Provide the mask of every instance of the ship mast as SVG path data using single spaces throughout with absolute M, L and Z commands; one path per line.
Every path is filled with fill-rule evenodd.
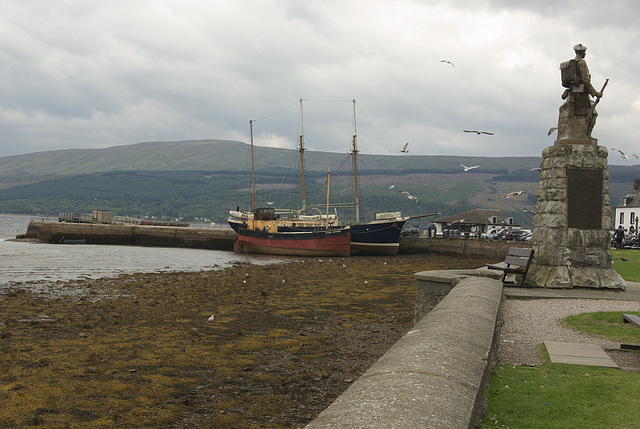
M 306 202 L 305 179 L 304 162 L 304 152 L 305 150 L 304 145 L 304 141 L 303 116 L 302 99 L 300 99 L 300 103 L 301 133 L 299 139 L 299 148 L 301 167 L 301 173 L 302 195 L 302 213 L 306 213 L 307 209 Z
M 358 184 L 357 161 L 357 156 L 358 152 L 357 147 L 357 138 L 356 115 L 356 101 L 357 100 L 353 99 L 353 112 L 354 128 L 354 132 L 352 140 L 353 148 L 351 154 L 353 158 L 354 180 L 355 204 L 355 223 L 358 224 L 360 223 L 359 205 Z
M 329 229 L 329 216 L 330 196 L 330 164 L 328 165 L 327 184 L 327 195 L 326 214 L 326 218 L 325 229 Z
M 256 209 L 256 188 L 255 177 L 254 158 L 254 154 L 253 150 L 254 146 L 253 139 L 253 120 L 250 120 L 250 132 L 251 154 L 251 159 L 252 181 L 252 211 Z

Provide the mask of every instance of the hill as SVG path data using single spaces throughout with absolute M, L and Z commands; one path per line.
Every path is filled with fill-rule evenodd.
M 116 215 L 139 216 L 157 216 L 188 219 L 206 218 L 223 223 L 230 208 L 250 206 L 251 165 L 250 146 L 242 142 L 218 140 L 151 142 L 106 148 L 52 151 L 0 158 L 0 212 L 54 215 L 62 211 L 112 210 Z M 531 215 L 522 208 L 533 210 L 538 183 L 538 171 L 530 171 L 542 162 L 539 157 L 472 157 L 359 154 L 359 172 L 361 211 L 366 219 L 381 211 L 400 211 L 408 215 L 438 212 L 449 215 L 476 208 L 490 208 L 500 210 L 531 226 Z M 301 207 L 300 164 L 298 150 L 254 147 L 258 206 L 273 202 L 280 207 Z M 351 161 L 347 153 L 332 153 L 306 150 L 305 155 L 306 199 L 309 204 L 326 205 L 327 168 L 331 164 L 331 202 L 344 204 L 353 200 Z M 640 166 L 610 166 L 611 201 L 614 206 L 633 189 L 633 180 L 640 176 Z M 505 199 L 507 193 L 520 189 L 528 193 L 514 199 Z M 406 190 L 419 199 L 420 205 L 400 194 L 398 190 Z M 465 173 L 458 163 L 482 166 Z M 340 218 L 353 216 L 349 208 L 340 207 Z
M 137 171 L 141 170 L 166 171 L 212 171 L 225 170 L 236 171 L 249 169 L 250 146 L 243 142 L 219 140 L 200 140 L 194 141 L 160 142 L 149 142 L 98 149 L 78 149 L 41 152 L 0 158 L 0 180 L 5 181 L 10 178 L 72 175 L 116 171 Z M 368 155 L 360 153 L 360 157 L 366 163 L 383 165 L 391 171 L 401 171 L 417 169 L 452 171 L 460 169 L 456 162 L 474 163 L 481 160 L 493 170 L 505 171 L 509 169 L 525 168 L 538 165 L 541 158 L 498 158 L 396 155 L 398 156 Z M 292 154 L 296 154 L 298 150 L 261 147 L 254 147 L 256 169 L 283 168 Z M 305 151 L 307 170 L 326 171 L 328 164 L 334 165 L 343 162 L 346 154 L 314 151 Z

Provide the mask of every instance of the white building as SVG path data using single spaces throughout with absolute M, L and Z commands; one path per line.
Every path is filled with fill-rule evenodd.
M 632 231 L 638 231 L 638 226 L 640 211 L 640 179 L 636 179 L 634 182 L 634 187 L 633 192 L 625 196 L 620 204 L 615 207 L 614 225 L 613 226 L 614 229 L 621 225 L 628 233 L 633 226 Z

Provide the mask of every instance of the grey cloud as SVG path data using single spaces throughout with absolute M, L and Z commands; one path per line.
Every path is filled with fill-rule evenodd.
M 413 154 L 536 156 L 552 142 L 545 132 L 555 123 L 560 100 L 559 63 L 573 56 L 572 45 L 581 41 L 589 47 L 587 58 L 595 83 L 611 78 L 594 133 L 604 145 L 614 141 L 632 151 L 640 150 L 633 123 L 639 111 L 637 66 L 640 33 L 636 28 L 638 5 L 627 1 L 599 2 L 517 2 L 493 0 L 446 3 L 441 2 L 369 0 L 308 2 L 280 0 L 247 1 L 217 5 L 193 1 L 88 2 L 70 3 L 9 0 L 0 21 L 0 156 L 43 150 L 133 144 L 141 141 L 217 138 L 249 141 L 249 120 L 270 117 L 255 124 L 259 143 L 294 146 L 300 129 L 298 99 L 321 100 L 305 102 L 305 131 L 311 149 L 346 152 L 352 131 L 352 97 L 358 100 L 358 129 L 363 146 L 377 153 L 392 153 L 397 142 L 411 141 Z M 460 131 L 465 128 L 491 129 L 497 134 L 481 143 Z M 448 59 L 457 67 L 439 62 Z

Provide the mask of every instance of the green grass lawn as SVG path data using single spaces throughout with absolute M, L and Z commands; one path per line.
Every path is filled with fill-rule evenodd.
M 640 329 L 636 326 L 630 323 L 623 323 L 621 311 L 611 311 L 607 312 L 602 312 L 586 313 L 569 316 L 564 319 L 565 324 L 573 329 L 594 335 L 606 338 L 613 339 L 622 343 L 635 344 L 640 344 Z M 640 312 L 628 311 L 623 313 L 634 314 L 640 316 Z
M 626 281 L 640 282 L 640 250 L 620 249 L 622 250 L 611 250 L 613 262 L 613 267 Z
M 522 367 L 510 365 L 500 365 L 492 377 L 490 388 L 485 392 L 489 402 L 489 410 L 483 428 L 503 427 L 524 429 L 563 428 L 639 428 L 640 421 L 640 374 L 617 369 L 565 364 L 553 364 L 548 361 L 537 367 Z
M 490 385 L 485 392 L 489 404 L 487 416 L 483 424 L 483 428 L 585 428 L 640 428 L 640 383 L 640 373 L 600 367 L 551 363 L 548 358 L 541 366 L 529 367 L 499 364 L 492 377 Z M 567 326 L 580 331 L 630 344 L 640 344 L 640 328 L 622 322 L 621 311 L 588 313 L 566 317 L 564 321 Z M 640 251 L 630 250 L 612 250 L 613 267 L 626 281 L 640 281 Z M 640 312 L 628 312 L 639 316 Z

